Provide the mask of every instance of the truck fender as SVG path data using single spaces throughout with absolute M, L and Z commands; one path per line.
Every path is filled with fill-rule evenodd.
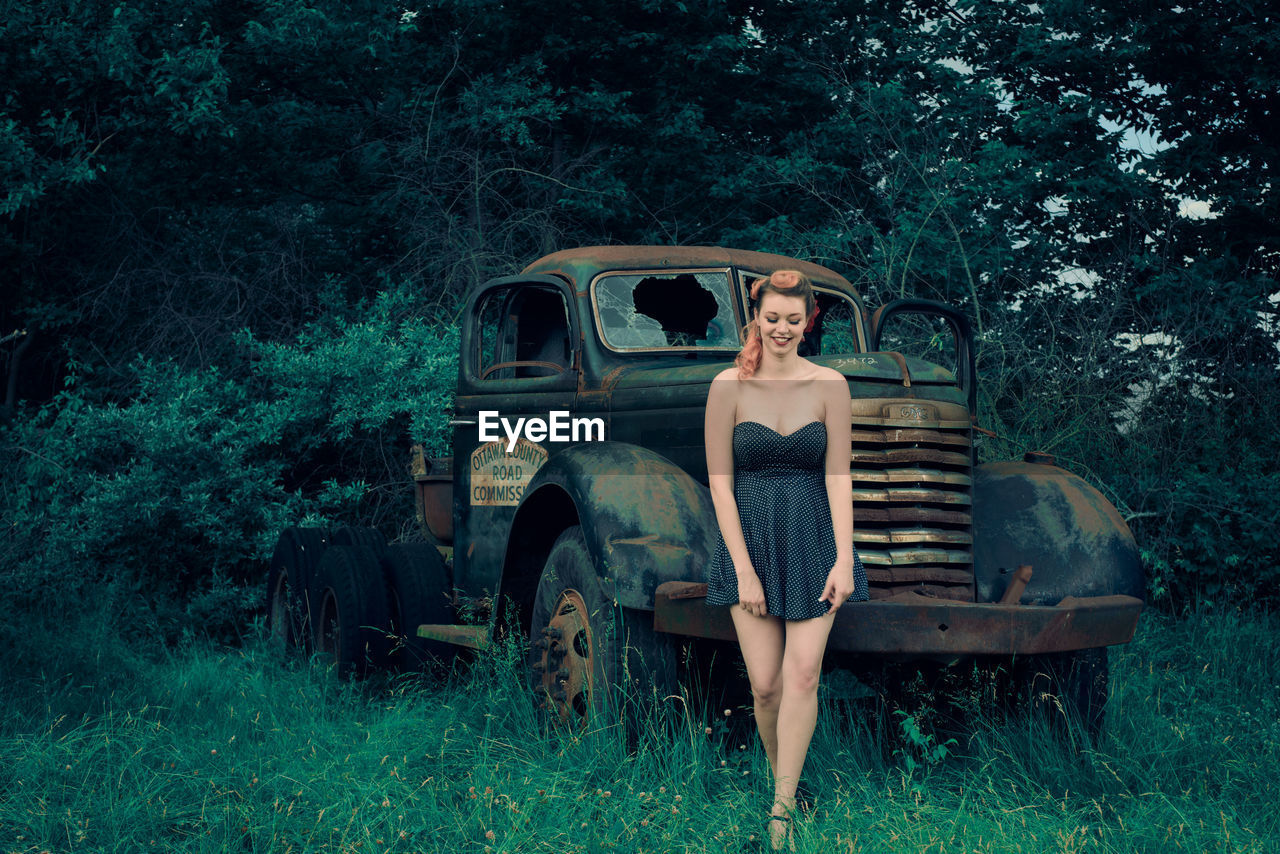
M 502 594 L 518 603 L 529 601 L 552 543 L 563 529 L 579 523 L 607 594 L 623 607 L 653 611 L 656 586 L 668 580 L 699 580 L 717 544 L 719 530 L 709 490 L 661 454 L 621 441 L 580 444 L 556 453 L 539 470 L 525 490 L 511 526 L 501 582 Z
M 1022 604 L 1054 605 L 1067 596 L 1096 596 L 1122 594 L 1144 599 L 1145 581 L 1136 542 L 1120 512 L 1096 489 L 1078 476 L 1055 465 L 1038 462 L 1007 461 L 984 464 L 974 468 L 973 505 L 973 553 L 977 602 L 999 601 L 1019 565 L 1031 565 L 1033 574 L 1020 600 Z

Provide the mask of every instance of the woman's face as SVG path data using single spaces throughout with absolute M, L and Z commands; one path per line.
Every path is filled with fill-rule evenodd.
M 792 351 L 797 347 L 807 321 L 805 313 L 805 301 L 803 297 L 767 292 L 762 299 L 757 310 L 757 316 L 765 350 L 780 355 Z

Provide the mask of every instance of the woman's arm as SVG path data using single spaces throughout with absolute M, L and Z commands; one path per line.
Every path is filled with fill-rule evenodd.
M 851 397 L 846 379 L 833 369 L 821 383 L 825 412 L 824 418 L 828 437 L 828 442 L 825 461 L 826 485 L 837 551 L 835 568 L 848 575 L 848 593 L 853 591 L 853 530 L 854 524 L 852 504 L 851 456 Z
M 718 524 L 738 577 L 754 572 L 746 546 L 734 493 L 732 441 L 736 415 L 736 368 L 730 368 L 718 375 L 711 383 L 705 412 L 704 435 L 709 486 Z

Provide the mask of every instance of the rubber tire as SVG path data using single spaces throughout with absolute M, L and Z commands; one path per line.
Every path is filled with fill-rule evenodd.
M 318 528 L 291 527 L 280 534 L 273 552 L 267 575 L 267 628 L 270 639 L 282 648 L 297 646 L 308 648 L 311 642 L 308 588 L 326 546 L 327 530 Z
M 334 531 L 329 539 L 332 545 L 356 546 L 366 546 L 372 548 L 380 558 L 385 555 L 389 547 L 385 536 L 375 528 L 365 527 L 344 526 Z
M 1109 676 L 1107 647 L 1099 647 L 1063 652 L 1028 656 L 1014 660 L 1012 677 L 1021 703 L 1025 704 L 1029 711 L 1044 718 L 1061 732 L 1084 731 L 1094 740 L 1101 734 L 1105 721 L 1105 708 L 1108 696 Z
M 389 664 L 403 670 L 442 670 L 456 657 L 458 648 L 454 645 L 419 637 L 416 632 L 418 626 L 424 624 L 452 624 L 456 622 L 452 605 L 449 574 L 443 557 L 435 547 L 427 543 L 391 544 L 382 558 L 381 563 L 389 595 L 389 624 L 391 649 L 388 658 Z
M 561 533 L 552 546 L 537 585 L 532 608 L 527 683 L 534 702 L 552 724 L 565 724 L 572 729 L 582 728 L 594 712 L 607 725 L 626 723 L 630 734 L 635 735 L 636 713 L 649 709 L 652 699 L 660 700 L 675 690 L 675 658 L 671 643 L 652 627 L 652 612 L 623 609 L 605 595 L 580 526 L 571 526 Z M 564 644 L 568 666 L 584 667 L 586 658 L 592 662 L 591 689 L 557 701 L 547 690 L 545 651 L 537 645 L 553 618 L 551 611 L 565 591 L 576 591 L 585 605 L 589 640 L 579 635 Z M 589 656 L 576 654 L 589 646 Z
M 374 549 L 368 546 L 331 545 L 325 552 L 309 589 L 312 606 L 314 650 L 333 662 L 342 678 L 367 675 L 372 669 L 385 661 L 388 648 L 388 594 L 379 559 Z

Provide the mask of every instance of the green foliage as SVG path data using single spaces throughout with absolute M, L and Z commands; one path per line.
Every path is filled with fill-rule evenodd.
M 1153 430 L 1151 435 L 1136 440 L 1134 467 L 1128 472 L 1112 471 L 1109 478 L 1136 497 L 1134 530 L 1144 547 L 1153 589 L 1177 609 L 1202 600 L 1240 601 L 1254 598 L 1273 599 L 1280 594 L 1280 548 L 1275 541 L 1273 520 L 1280 517 L 1280 477 L 1275 468 L 1268 438 L 1257 431 L 1269 420 L 1250 412 L 1248 423 L 1239 423 L 1240 414 L 1203 402 L 1186 410 L 1176 429 Z M 1186 437 L 1173 435 L 1184 430 Z
M 265 441 L 253 420 L 244 418 L 246 401 L 243 389 L 212 371 L 184 375 L 171 365 L 138 364 L 136 398 L 122 404 L 89 402 L 77 381 L 31 421 L 17 424 L 10 439 L 23 460 L 9 517 L 17 530 L 40 533 L 41 550 L 6 573 L 11 588 L 54 599 L 64 592 L 114 587 L 135 595 L 142 608 L 132 618 L 145 621 L 149 609 L 159 620 L 172 617 L 162 611 L 218 586 L 218 580 L 230 574 L 243 583 L 244 568 L 263 551 L 265 532 L 285 521 L 292 510 L 277 487 L 279 464 L 258 455 Z
M 260 391 L 271 401 L 268 430 L 302 444 L 349 439 L 353 434 L 377 430 L 388 424 L 407 424 L 408 439 L 425 444 L 431 453 L 445 453 L 449 439 L 445 414 L 452 407 L 458 360 L 458 327 L 425 323 L 413 310 L 418 298 L 405 287 L 382 292 L 354 319 L 332 317 L 308 327 L 292 343 L 258 342 L 247 333 L 243 341 L 252 351 L 255 379 L 266 384 Z M 325 435 L 318 435 L 311 425 L 299 424 L 297 413 L 324 413 Z
M 6 3 L 0 19 L 0 266 L 6 271 L 0 330 L 30 329 L 27 353 L 0 351 L 13 398 L 50 403 L 74 362 L 72 395 L 89 407 L 116 400 L 125 422 L 146 407 L 136 396 L 146 371 L 159 388 L 193 376 L 213 411 L 238 412 L 221 383 L 253 400 L 290 400 L 252 410 L 297 457 L 275 474 L 285 495 L 321 496 L 331 480 L 330 505 L 389 526 L 398 504 L 386 452 L 405 433 L 432 443 L 442 438 L 425 415 L 445 399 L 417 327 L 397 327 L 399 307 L 375 305 L 387 282 L 416 281 L 431 317 L 452 317 L 465 286 L 567 245 L 609 243 L 714 243 L 787 252 L 841 269 L 875 305 L 904 294 L 943 299 L 969 310 L 979 334 L 980 422 L 1000 436 L 982 450 L 990 459 L 1044 447 L 1092 479 L 1130 518 L 1173 605 L 1217 589 L 1275 595 L 1274 553 L 1255 520 L 1275 518 L 1266 461 L 1280 455 L 1275 434 L 1251 423 L 1274 423 L 1277 283 L 1274 100 L 1278 40 L 1245 5 L 1112 2 L 900 4 L 818 1 L 778 4 L 567 1 L 550 17 L 543 3 L 452 0 L 411 11 L 376 2 L 142 3 Z M 86 443 L 132 471 L 130 484 L 155 490 L 166 476 L 157 447 Z M 91 461 L 95 507 L 127 506 L 104 462 Z M 1176 349 L 1116 347 L 1121 338 L 1159 333 L 1177 341 Z M 156 418 L 193 419 L 195 443 L 216 441 L 193 412 L 166 412 Z M 65 395 L 38 422 L 57 440 Z M 366 352 L 397 367 L 353 377 Z M 210 498 L 249 497 L 219 481 L 203 485 Z M 44 551 L 35 528 L 23 532 L 26 554 Z M 23 435 L 19 444 L 39 454 L 43 435 Z M 33 467 L 42 496 L 53 475 Z M 106 543 L 105 525 L 82 522 Z M 246 471 L 269 464 L 249 453 Z M 354 304 L 382 319 L 358 320 Z
M 925 774 L 944 761 L 959 741 L 953 737 L 939 743 L 934 734 L 922 731 L 916 718 L 904 710 L 898 709 L 893 713 L 901 717 L 900 724 L 902 736 L 909 747 L 895 749 L 894 756 L 902 756 L 907 776 L 913 779 L 913 789 L 920 792 L 924 791 L 923 783 L 914 779 L 917 770 L 923 770 Z
M 262 567 L 280 529 L 307 519 L 362 519 L 399 525 L 412 514 L 404 470 L 411 441 L 423 442 L 433 454 L 445 450 L 445 424 L 458 359 L 455 327 L 428 323 L 414 313 L 407 288 L 384 294 L 350 320 L 338 318 L 306 328 L 293 344 L 259 342 L 246 334 L 238 342 L 249 367 L 239 380 L 213 368 L 186 370 L 171 362 L 138 361 L 130 368 L 135 387 L 120 401 L 95 393 L 93 373 L 76 374 L 56 399 L 7 430 L 4 517 L 8 521 L 3 578 L 7 596 L 25 611 L 68 596 L 110 594 L 119 598 L 122 621 L 134 630 L 170 636 L 179 631 L 234 636 L 261 600 Z
M 234 652 L 200 644 L 153 662 L 106 656 L 80 661 L 65 684 L 37 681 L 4 710 L 0 730 L 0 834 L 17 850 L 278 850 L 551 850 L 578 852 L 621 850 L 735 852 L 764 833 L 773 781 L 760 743 L 727 741 L 704 723 L 721 715 L 670 701 L 631 754 L 617 728 L 562 735 L 540 729 L 523 685 L 524 650 L 516 643 L 455 672 L 442 684 L 402 681 L 343 684 L 322 668 L 285 663 L 254 639 Z M 967 724 L 964 738 L 929 770 L 927 788 L 905 773 L 905 757 L 885 757 L 886 733 L 823 703 L 803 775 L 816 809 L 795 819 L 798 851 L 1196 851 L 1267 852 L 1280 845 L 1274 814 L 1280 744 L 1277 674 L 1280 670 L 1280 626 L 1274 613 L 1218 609 L 1198 611 L 1182 621 L 1145 613 L 1132 644 L 1112 648 L 1112 692 L 1107 729 L 1094 746 L 1056 740 L 1034 718 L 998 723 L 978 713 Z M 61 674 L 74 665 L 63 658 L 52 670 Z M 71 704 L 66 691 L 92 692 Z

